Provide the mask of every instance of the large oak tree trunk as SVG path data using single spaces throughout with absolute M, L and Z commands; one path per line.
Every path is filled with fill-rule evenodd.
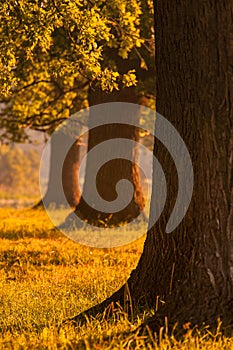
M 137 217 L 144 210 L 144 200 L 140 182 L 140 177 L 138 163 L 138 147 L 132 146 L 131 153 L 132 162 L 124 159 L 114 159 L 103 166 L 96 179 L 96 187 L 101 197 L 108 201 L 113 201 L 116 197 L 116 185 L 120 179 L 126 179 L 130 181 L 133 186 L 134 190 L 133 198 L 127 207 L 116 213 L 106 213 L 95 210 L 95 203 L 87 203 L 82 196 L 75 212 L 82 220 L 100 227 L 103 226 L 119 225 L 125 222 L 129 222 Z M 124 138 L 139 142 L 139 133 L 137 128 L 132 125 L 109 124 L 91 128 L 92 124 L 92 118 L 96 118 L 96 115 L 92 116 L 92 112 L 90 112 L 89 123 L 88 152 L 98 145 L 107 140 L 111 140 L 117 138 Z M 89 105 L 92 106 L 103 103 L 112 102 L 126 102 L 144 104 L 146 99 L 138 97 L 133 88 L 127 88 L 109 93 L 104 92 L 99 87 L 89 90 Z M 92 161 L 89 155 L 87 155 L 86 173 L 84 187 L 84 191 L 90 191 L 88 177 L 93 176 Z M 141 115 L 132 115 L 132 123 L 136 123 L 140 116 Z M 106 149 L 106 153 L 110 150 Z
M 132 273 L 127 283 L 127 288 L 130 292 L 130 303 L 141 303 L 156 307 L 157 313 L 151 325 L 154 325 L 166 316 L 172 322 L 210 323 L 215 323 L 219 315 L 225 323 L 233 323 L 233 158 L 233 111 L 232 107 L 233 91 L 232 63 L 233 59 L 233 3 L 227 0 L 207 1 L 182 0 L 178 2 L 167 0 L 156 0 L 155 10 L 157 85 L 157 111 L 172 122 L 183 138 L 190 152 L 194 170 L 194 189 L 192 201 L 188 211 L 181 224 L 170 234 L 165 233 L 165 228 L 172 210 L 178 190 L 176 170 L 173 162 L 165 147 L 155 142 L 154 152 L 163 167 L 166 176 L 168 191 L 167 201 L 161 217 L 147 235 L 143 253 L 137 267 Z M 124 302 L 125 286 L 101 304 L 98 310 L 117 300 Z M 156 193 L 152 193 L 152 204 L 156 198 Z
M 185 0 L 175 3 L 166 0 L 156 2 L 156 48 L 157 82 L 157 111 L 168 119 L 180 133 L 189 149 L 193 164 L 195 177 L 193 197 L 190 208 L 181 225 L 171 234 L 165 234 L 165 228 L 176 198 L 178 188 L 173 161 L 163 147 L 155 147 L 155 154 L 160 161 L 166 174 L 168 193 L 166 207 L 160 219 L 148 233 L 144 252 L 137 268 L 130 281 L 135 300 L 144 295 L 150 304 L 154 304 L 157 297 L 167 301 L 163 313 L 168 315 L 173 320 L 197 322 L 204 321 L 216 321 L 217 316 L 222 316 L 225 321 L 233 320 L 233 313 L 230 306 L 233 296 L 233 183 L 232 179 L 233 171 L 232 163 L 233 159 L 233 113 L 231 102 L 233 95 L 232 65 L 233 59 L 233 28 L 232 24 L 233 6 L 229 0 L 212 2 L 190 1 Z

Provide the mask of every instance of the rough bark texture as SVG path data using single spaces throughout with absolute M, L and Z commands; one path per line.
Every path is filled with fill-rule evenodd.
M 211 324 L 220 316 L 224 323 L 233 323 L 233 171 L 233 111 L 231 102 L 233 98 L 233 25 L 233 4 L 230 0 L 204 1 L 183 0 L 175 2 L 168 0 L 157 0 L 155 6 L 157 86 L 157 111 L 168 119 L 180 133 L 189 149 L 193 164 L 195 176 L 193 198 L 187 214 L 175 231 L 169 234 L 165 234 L 165 227 L 173 207 L 178 190 L 175 166 L 165 147 L 156 143 L 154 153 L 162 165 L 166 176 L 168 193 L 165 209 L 157 223 L 148 233 L 142 256 L 137 267 L 132 273 L 127 283 L 127 288 L 130 292 L 129 302 L 146 304 L 157 308 L 157 313 L 149 325 L 156 328 L 166 315 L 172 323 L 177 321 L 181 323 L 191 322 L 191 325 L 204 322 Z M 113 301 L 119 300 L 123 303 L 126 288 L 124 285 L 119 291 L 92 311 L 101 310 Z
M 50 164 L 49 179 L 47 191 L 45 195 L 41 204 L 47 206 L 52 205 L 58 208 L 64 205 L 68 202 L 71 207 L 75 208 L 78 203 L 80 199 L 80 193 L 78 183 L 79 157 L 80 151 L 79 140 L 73 144 L 65 158 L 64 164 L 61 163 L 61 159 L 64 159 L 63 155 L 66 143 L 69 142 L 69 137 L 64 135 L 60 131 L 60 133 L 54 135 L 51 139 L 51 147 Z M 61 183 L 59 174 L 62 170 L 62 183 Z
M 157 111 L 171 121 L 183 138 L 189 150 L 193 163 L 195 178 L 193 198 L 188 212 L 180 226 L 171 234 L 164 233 L 166 224 L 172 209 L 177 192 L 177 182 L 173 161 L 162 146 L 155 147 L 155 153 L 162 165 L 166 175 L 168 190 L 168 196 L 165 209 L 160 219 L 148 233 L 142 257 L 136 270 L 131 276 L 129 283 L 134 299 L 138 300 L 144 296 L 150 305 L 155 305 L 157 300 L 167 301 L 162 314 L 175 321 L 186 322 L 214 322 L 220 315 L 226 322 L 233 321 L 231 305 L 233 296 L 233 184 L 232 180 L 233 140 L 233 113 L 231 102 L 233 95 L 232 72 L 233 52 L 232 3 L 228 1 L 208 1 L 200 2 L 183 0 L 175 3 L 166 0 L 156 2 L 156 52 L 157 74 Z
M 160 219 L 148 234 L 143 254 L 136 270 L 132 275 L 128 283 L 136 301 L 144 295 L 148 303 L 152 305 L 156 303 L 156 298 L 167 301 L 161 313 L 174 321 L 187 322 L 214 322 L 220 315 L 226 322 L 233 321 L 232 301 L 233 295 L 232 255 L 233 251 L 233 184 L 232 180 L 233 134 L 233 113 L 231 104 L 233 95 L 232 76 L 232 3 L 225 1 L 216 1 L 214 7 L 211 1 L 198 2 L 184 0 L 177 3 L 166 1 L 156 2 L 156 50 L 157 72 L 157 110 L 173 124 L 182 136 L 189 150 L 193 163 L 195 178 L 193 198 L 189 210 L 182 223 L 172 234 L 165 234 L 165 227 L 174 204 L 177 191 L 177 180 L 173 162 L 162 147 L 155 147 L 155 153 L 163 165 L 166 175 L 168 187 L 168 195 L 166 207 Z
M 105 164 L 99 172 L 96 181 L 96 187 L 101 197 L 108 201 L 113 201 L 116 197 L 116 185 L 120 179 L 128 179 L 133 184 L 134 190 L 133 199 L 126 208 L 116 213 L 106 213 L 100 212 L 94 209 L 96 203 L 86 203 L 82 196 L 75 212 L 77 216 L 99 227 L 104 226 L 118 225 L 135 219 L 142 211 L 144 207 L 144 200 L 140 182 L 140 177 L 138 164 L 138 147 L 132 147 L 131 152 L 133 162 L 122 159 L 115 159 Z M 137 128 L 131 125 L 110 124 L 106 125 L 102 125 L 89 131 L 88 144 L 88 152 L 97 145 L 107 140 L 111 140 L 115 138 L 125 138 L 139 142 L 139 134 Z M 89 94 L 89 105 L 92 106 L 98 104 L 110 102 L 128 102 L 141 104 L 146 103 L 144 99 L 137 96 L 133 88 L 124 89 L 119 91 L 115 91 L 111 93 L 107 93 L 96 87 L 95 89 L 90 89 Z M 86 179 L 92 172 L 92 165 L 87 155 L 86 174 Z M 139 120 L 139 115 L 132 115 L 132 122 Z M 84 193 L 87 188 L 88 181 L 84 182 Z M 90 112 L 90 129 L 91 127 L 92 114 Z

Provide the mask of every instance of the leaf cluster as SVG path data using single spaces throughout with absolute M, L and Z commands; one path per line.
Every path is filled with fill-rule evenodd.
M 26 137 L 23 130 L 27 128 L 50 132 L 62 121 L 78 110 L 87 106 L 87 92 L 90 85 L 94 83 L 100 85 L 102 89 L 110 92 L 114 89 L 136 85 L 138 78 L 133 63 L 123 72 L 116 62 L 119 58 L 125 62 L 136 58 L 140 63 L 142 69 L 148 69 L 144 56 L 151 57 L 153 37 L 152 29 L 153 25 L 153 17 L 151 1 L 121 0 L 110 1 L 104 0 L 93 1 L 89 0 L 6 0 L 0 9 L 0 112 L 0 128 L 4 131 L 0 134 L 2 139 L 22 140 Z M 114 51 L 114 55 L 107 54 Z

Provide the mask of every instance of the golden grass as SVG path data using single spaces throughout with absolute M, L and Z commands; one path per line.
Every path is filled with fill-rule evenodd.
M 131 270 L 135 267 L 143 249 L 144 237 L 127 246 L 109 249 L 95 249 L 83 246 L 72 241 L 53 228 L 52 224 L 43 210 L 24 210 L 0 209 L 0 349 L 156 349 L 160 350 L 179 349 L 233 349 L 233 338 L 224 337 L 219 330 L 216 334 L 212 334 L 206 329 L 200 333 L 188 332 L 184 338 L 180 340 L 164 335 L 159 342 L 155 335 L 144 337 L 133 331 L 142 323 L 146 313 L 130 321 L 124 312 L 120 311 L 111 319 L 107 321 L 99 317 L 92 319 L 84 326 L 76 327 L 65 325 L 58 327 L 63 320 L 80 312 L 103 300 L 122 285 L 129 275 Z

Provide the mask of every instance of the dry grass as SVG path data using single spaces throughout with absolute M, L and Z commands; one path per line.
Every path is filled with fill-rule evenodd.
M 100 317 L 89 321 L 85 326 L 75 327 L 66 325 L 58 327 L 64 319 L 74 315 L 103 300 L 123 284 L 130 272 L 136 265 L 143 248 L 144 237 L 127 246 L 113 249 L 93 249 L 73 242 L 54 229 L 44 211 L 0 209 L 0 339 L 0 349 L 146 349 L 218 349 L 233 349 L 233 338 L 224 337 L 219 331 L 215 334 L 211 334 L 207 329 L 195 334 L 191 331 L 181 340 L 177 340 L 173 337 L 164 336 L 160 335 L 160 341 L 153 335 L 145 337 L 140 335 L 135 331 L 142 322 L 146 314 L 136 318 L 131 323 L 123 310 L 118 312 L 113 318 L 107 321 Z

